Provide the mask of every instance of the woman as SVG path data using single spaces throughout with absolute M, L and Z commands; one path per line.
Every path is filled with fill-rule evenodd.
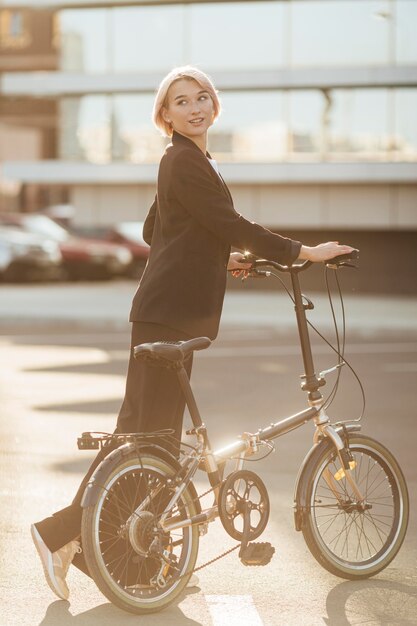
M 220 103 L 215 89 L 209 77 L 196 68 L 188 66 L 172 70 L 161 83 L 155 99 L 153 119 L 157 127 L 172 140 L 160 162 L 156 197 L 144 224 L 144 238 L 151 245 L 149 260 L 134 298 L 130 315 L 132 326 L 132 347 L 141 343 L 162 340 L 175 341 L 200 336 L 215 338 L 217 334 L 225 290 L 227 270 L 241 271 L 248 267 L 240 253 L 230 253 L 231 246 L 250 251 L 258 256 L 291 265 L 297 258 L 322 261 L 350 252 L 352 248 L 331 241 L 312 248 L 273 233 L 259 225 L 246 220 L 234 210 L 232 198 L 215 162 L 207 151 L 207 132 L 220 113 Z M 118 417 L 116 432 L 150 432 L 165 428 L 173 428 L 180 439 L 185 403 L 174 372 L 168 369 L 151 367 L 134 359 L 131 352 L 124 400 Z M 48 584 L 59 597 L 67 600 L 69 593 L 65 578 L 71 561 L 87 573 L 79 542 L 82 509 L 80 503 L 87 482 L 95 468 L 111 448 L 107 448 L 97 456 L 84 479 L 71 505 L 32 526 L 32 536 L 42 561 Z M 189 376 L 191 372 L 191 358 L 186 366 Z

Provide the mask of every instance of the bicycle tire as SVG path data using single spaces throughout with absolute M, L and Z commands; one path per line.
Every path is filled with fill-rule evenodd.
M 365 435 L 353 434 L 349 438 L 349 445 L 355 464 L 352 474 L 364 497 L 367 509 L 361 512 L 357 506 L 352 488 L 346 479 L 338 457 L 333 446 L 328 444 L 318 447 L 317 452 L 311 459 L 305 475 L 308 482 L 306 493 L 307 510 L 302 530 L 308 548 L 317 561 L 327 570 L 337 576 L 352 580 L 371 577 L 385 568 L 394 558 L 402 545 L 408 525 L 409 505 L 408 491 L 403 474 L 394 456 L 379 442 Z
M 157 515 L 161 513 L 166 503 L 168 492 L 164 486 L 167 480 L 175 476 L 178 471 L 168 461 L 148 452 L 141 454 L 131 450 L 121 451 L 111 459 L 106 474 L 100 474 L 100 491 L 94 503 L 83 510 L 82 523 L 82 545 L 89 571 L 99 589 L 113 604 L 126 611 L 137 614 L 147 614 L 159 611 L 165 608 L 179 597 L 186 585 L 194 568 L 198 553 L 199 535 L 198 526 L 190 526 L 177 530 L 173 541 L 171 534 L 167 543 L 178 558 L 178 565 L 167 586 L 163 588 L 150 586 L 149 580 L 160 568 L 162 561 L 142 557 L 133 548 L 128 534 L 120 535 L 123 525 L 139 504 L 151 491 L 162 485 L 160 493 L 147 508 Z M 198 512 L 191 488 L 186 488 L 180 498 L 175 514 L 190 518 Z

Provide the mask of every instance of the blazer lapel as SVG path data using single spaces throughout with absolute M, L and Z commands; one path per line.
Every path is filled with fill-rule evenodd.
M 226 191 L 229 198 L 233 206 L 233 200 L 230 192 L 223 178 L 219 172 L 219 176 L 222 182 L 223 186 Z
M 207 166 L 209 167 L 212 174 L 217 180 L 220 183 L 221 187 L 228 197 L 233 207 L 233 200 L 229 190 L 221 174 L 216 172 L 211 164 L 207 160 Z M 190 139 L 174 131 L 172 137 L 172 143 L 186 143 L 190 147 L 192 147 L 201 152 L 200 148 Z M 212 158 L 208 150 L 205 157 Z

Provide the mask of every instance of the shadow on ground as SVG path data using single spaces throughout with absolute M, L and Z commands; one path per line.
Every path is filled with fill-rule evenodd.
M 43 619 L 38 626 L 79 626 L 113 626 L 116 624 L 119 626 L 127 626 L 135 624 L 143 624 L 147 626 L 161 626 L 162 622 L 166 626 L 203 626 L 202 623 L 186 617 L 179 607 L 173 605 L 162 612 L 142 616 L 130 614 L 121 610 L 109 603 L 103 604 L 76 615 L 70 614 L 70 606 L 69 602 L 59 600 L 50 604 Z
M 401 578 L 410 580 L 410 583 L 381 579 L 358 581 L 349 581 L 343 582 L 332 589 L 328 595 L 326 603 L 327 615 L 322 621 L 329 626 L 350 626 L 358 624 L 370 624 L 392 626 L 410 626 L 416 624 L 417 608 L 417 589 L 416 572 L 410 572 L 410 576 L 404 576 L 405 572 L 401 571 Z

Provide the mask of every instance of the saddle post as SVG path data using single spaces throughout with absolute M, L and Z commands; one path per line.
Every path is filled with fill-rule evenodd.
M 213 487 L 216 501 L 219 493 L 219 486 L 221 482 L 221 475 L 216 461 L 213 455 L 210 444 L 205 424 L 203 423 L 190 383 L 187 373 L 182 362 L 177 365 L 177 374 L 180 385 L 184 394 L 187 406 L 189 410 L 194 428 L 192 431 L 187 431 L 187 434 L 196 434 L 201 443 L 203 443 L 205 450 L 205 466 L 210 484 Z
M 203 424 L 201 417 L 190 383 L 187 373 L 182 362 L 177 368 L 177 374 L 180 385 L 185 397 L 186 402 L 191 418 L 193 424 L 196 429 L 201 427 Z

